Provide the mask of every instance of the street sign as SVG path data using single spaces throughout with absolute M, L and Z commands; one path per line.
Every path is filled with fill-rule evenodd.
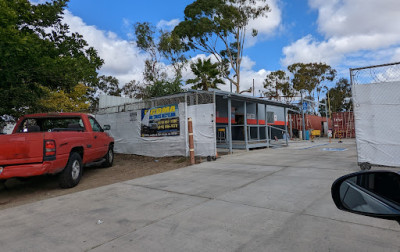
M 303 111 L 306 111 L 307 109 L 307 102 L 303 102 Z

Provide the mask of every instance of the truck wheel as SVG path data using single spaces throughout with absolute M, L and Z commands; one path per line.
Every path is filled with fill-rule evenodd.
M 77 185 L 79 182 L 81 178 L 83 170 L 82 164 L 82 160 L 81 156 L 77 153 L 76 152 L 72 152 L 70 156 L 67 164 L 63 171 L 59 174 L 59 184 L 61 188 L 71 188 Z
M 113 145 L 110 145 L 107 153 L 104 158 L 105 160 L 103 164 L 102 163 L 102 167 L 106 167 L 107 168 L 112 166 L 113 165 L 114 157 Z

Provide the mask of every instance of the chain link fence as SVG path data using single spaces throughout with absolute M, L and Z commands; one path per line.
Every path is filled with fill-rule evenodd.
M 383 83 L 395 81 L 400 81 L 400 62 L 395 63 L 386 64 L 380 65 L 370 66 L 366 67 L 350 69 L 350 76 L 352 84 L 362 84 L 379 83 Z
M 350 69 L 350 74 L 352 86 L 352 96 L 354 107 L 355 130 L 357 146 L 358 162 L 362 170 L 371 169 L 371 166 L 400 166 L 400 136 L 399 132 L 400 114 L 400 104 L 398 96 L 400 92 L 400 62 L 395 63 Z
M 132 111 L 143 109 L 174 104 L 184 103 L 186 102 L 188 106 L 191 106 L 201 104 L 207 104 L 214 103 L 214 93 L 206 91 L 192 91 L 190 92 L 182 93 L 168 96 L 155 98 L 122 105 L 114 106 L 104 108 L 100 108 L 94 113 L 99 114 L 103 114 L 123 112 Z

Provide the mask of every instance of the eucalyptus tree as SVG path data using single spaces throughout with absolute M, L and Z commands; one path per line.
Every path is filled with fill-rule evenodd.
M 258 31 L 248 26 L 250 20 L 266 15 L 270 10 L 266 0 L 196 0 L 185 8 L 184 13 L 185 17 L 174 30 L 173 33 L 177 34 L 191 49 L 200 51 L 214 56 L 219 63 L 222 75 L 229 80 L 232 84 L 236 86 L 236 92 L 240 93 L 240 73 L 246 36 L 250 30 L 252 36 L 257 36 Z
M 178 93 L 182 91 L 181 87 L 182 71 L 187 61 L 184 54 L 187 50 L 186 46 L 176 35 L 166 31 L 161 30 L 157 31 L 155 27 L 148 22 L 139 22 L 134 25 L 136 39 L 135 41 L 138 48 L 147 53 L 148 57 L 145 61 L 145 68 L 143 73 L 144 79 L 143 83 L 134 80 L 126 84 L 124 90 L 124 94 L 138 98 L 148 98 L 161 96 L 171 94 Z M 171 65 L 174 71 L 171 79 L 168 73 L 169 71 L 166 63 Z
M 269 73 L 264 80 L 264 87 L 268 90 L 264 93 L 271 98 L 274 98 L 275 100 L 279 100 L 283 99 L 284 101 L 289 102 L 292 100 L 295 95 L 295 91 L 293 87 L 289 77 L 286 73 L 285 71 L 280 70 Z
M 324 82 L 327 81 L 333 81 L 336 76 L 336 70 L 330 66 L 324 63 L 294 63 L 296 64 L 289 65 L 288 69 L 293 75 L 292 81 L 294 89 L 298 91 L 302 90 L 306 90 L 308 95 L 314 100 L 316 97 L 319 101 L 319 97 L 325 85 Z

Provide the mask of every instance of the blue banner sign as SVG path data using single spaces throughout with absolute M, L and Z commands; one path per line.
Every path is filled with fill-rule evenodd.
M 169 105 L 156 107 L 148 109 L 141 109 L 141 137 L 153 137 L 172 136 L 176 136 L 180 135 L 179 115 L 179 111 L 178 104 Z

